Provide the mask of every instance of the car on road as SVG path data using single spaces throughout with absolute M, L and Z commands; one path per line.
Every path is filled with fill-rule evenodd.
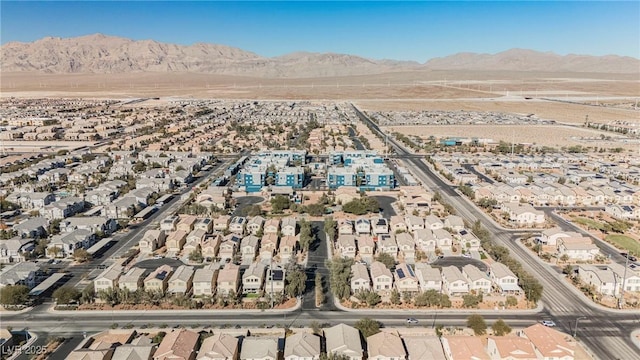
M 468 258 L 471 258 L 471 255 L 468 253 L 464 253 L 463 252 L 462 257 Z
M 407 324 L 417 324 L 420 322 L 417 319 L 413 318 L 409 318 L 406 320 Z
M 542 319 L 541 324 L 548 327 L 555 327 L 556 325 L 554 321 L 550 320 L 543 320 Z

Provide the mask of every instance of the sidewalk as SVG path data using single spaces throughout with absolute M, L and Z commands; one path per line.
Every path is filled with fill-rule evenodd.
M 543 307 L 542 303 L 538 303 L 537 307 L 533 309 L 522 310 L 498 309 L 439 309 L 377 309 L 373 308 L 355 309 L 348 308 L 342 305 L 338 299 L 334 296 L 334 302 L 337 308 L 342 311 L 355 313 L 359 312 L 366 313 L 378 312 L 381 314 L 405 314 L 410 313 L 431 314 L 435 313 L 440 314 L 455 315 L 472 313 L 474 314 L 487 315 L 491 315 L 499 313 L 502 314 L 508 313 L 509 314 L 518 314 L 527 315 L 536 314 L 542 311 Z
M 268 309 L 264 310 L 256 309 L 199 309 L 193 310 L 189 309 L 181 310 L 170 309 L 164 310 L 138 310 L 134 309 L 130 310 L 55 310 L 55 305 L 48 308 L 46 312 L 53 314 L 67 315 L 72 314 L 85 314 L 83 315 L 100 313 L 111 314 L 132 314 L 137 313 L 155 315 L 165 315 L 169 313 L 180 314 L 186 314 L 190 315 L 197 314 L 218 314 L 222 313 L 227 314 L 252 314 L 263 313 L 280 314 L 292 312 L 299 310 L 303 302 L 297 297 L 295 306 L 285 309 Z

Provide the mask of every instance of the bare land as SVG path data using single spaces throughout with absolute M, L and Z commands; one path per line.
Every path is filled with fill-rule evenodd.
M 445 110 L 492 111 L 523 114 L 535 114 L 540 118 L 581 125 L 588 114 L 590 122 L 607 123 L 621 121 L 640 125 L 640 111 L 633 106 L 640 97 L 640 78 L 638 74 L 560 73 L 494 71 L 430 71 L 426 70 L 361 76 L 281 79 L 190 73 L 62 74 L 50 74 L 23 72 L 0 73 L 0 96 L 31 97 L 134 98 L 205 98 L 273 100 L 334 100 L 352 101 L 366 110 Z M 623 108 L 603 105 L 615 103 L 628 104 Z
M 426 139 L 432 136 L 437 138 L 446 137 L 472 137 L 497 141 L 502 141 L 529 144 L 538 146 L 563 147 L 578 145 L 585 147 L 603 147 L 607 148 L 618 147 L 634 150 L 638 150 L 638 143 L 627 143 L 601 139 L 600 135 L 605 133 L 597 130 L 567 126 L 547 125 L 423 125 L 419 126 L 393 126 L 385 127 L 386 131 L 416 136 Z M 606 133 L 614 139 L 618 138 L 616 134 Z

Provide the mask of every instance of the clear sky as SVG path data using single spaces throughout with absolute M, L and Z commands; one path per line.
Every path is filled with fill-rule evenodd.
M 296 51 L 347 53 L 371 58 L 425 61 L 431 58 L 462 52 L 494 53 L 513 48 L 524 48 L 561 54 L 622 55 L 640 58 L 640 1 L 611 1 L 605 2 L 585 1 L 510 1 L 488 2 L 481 1 L 407 2 L 309 2 L 222 2 L 148 1 L 126 2 L 109 1 L 43 2 L 1 0 L 0 5 L 1 15 L 1 42 L 17 41 L 30 42 L 47 36 L 70 37 L 99 33 L 137 39 L 152 39 L 163 42 L 185 44 L 208 42 L 233 46 L 265 56 L 277 56 Z

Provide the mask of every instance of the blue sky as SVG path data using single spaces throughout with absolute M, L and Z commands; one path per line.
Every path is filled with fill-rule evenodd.
M 296 51 L 347 53 L 371 58 L 425 61 L 431 58 L 462 52 L 494 53 L 513 48 L 524 48 L 561 54 L 622 55 L 640 58 L 640 1 L 617 2 L 571 1 L 518 1 L 485 2 L 481 1 L 407 2 L 218 2 L 154 1 L 120 2 L 113 1 L 43 2 L 2 0 L 0 4 L 0 39 L 3 44 L 10 41 L 33 41 L 46 36 L 70 37 L 99 33 L 137 39 L 153 39 L 158 41 L 182 44 L 205 42 L 229 45 L 267 56 L 277 56 Z

